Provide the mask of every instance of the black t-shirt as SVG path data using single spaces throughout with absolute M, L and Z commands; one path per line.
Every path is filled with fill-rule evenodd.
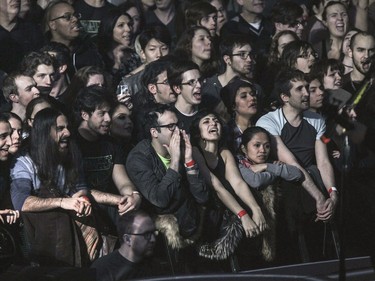
M 75 11 L 76 12 L 81 14 L 81 17 L 80 22 L 86 32 L 93 36 L 97 35 L 101 20 L 111 8 L 114 8 L 115 6 L 105 1 L 105 5 L 102 7 L 94 7 L 89 5 L 83 0 L 79 0 L 74 3 L 74 7 Z
M 179 124 L 179 128 L 185 130 L 186 132 L 186 133 L 190 134 L 190 127 L 198 111 L 197 111 L 192 115 L 186 115 L 182 113 L 176 108 L 173 106 L 172 108 L 176 115 L 178 119 Z
M 36 51 L 42 47 L 44 42 L 43 34 L 41 28 L 37 25 L 33 23 L 29 22 L 25 22 L 21 19 L 17 19 L 17 23 L 14 28 L 10 31 L 6 30 L 0 24 L 0 69 L 8 73 L 10 73 L 16 70 L 19 64 L 25 55 L 32 51 Z
M 110 254 L 98 259 L 93 263 L 91 267 L 96 269 L 96 274 L 97 280 L 102 281 L 119 281 L 132 279 L 145 277 L 151 275 L 145 263 L 134 263 L 128 260 L 121 255 L 118 250 L 116 250 Z
M 114 194 L 120 194 L 112 179 L 113 168 L 115 164 L 119 164 L 123 165 L 125 157 L 125 153 L 119 146 L 115 144 L 112 138 L 108 136 L 102 136 L 96 141 L 92 142 L 88 141 L 78 134 L 77 141 L 79 147 L 82 153 L 84 164 L 84 170 L 86 178 L 86 181 L 90 188 Z

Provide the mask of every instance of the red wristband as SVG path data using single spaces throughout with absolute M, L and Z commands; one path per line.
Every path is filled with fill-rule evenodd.
M 188 168 L 194 166 L 196 164 L 194 160 L 194 159 L 190 161 L 185 163 L 185 167 Z
M 240 211 L 239 211 L 237 215 L 239 219 L 240 219 L 247 214 L 246 210 L 242 210 Z

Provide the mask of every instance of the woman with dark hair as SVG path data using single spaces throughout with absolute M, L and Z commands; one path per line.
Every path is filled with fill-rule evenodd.
M 194 3 L 186 9 L 185 14 L 185 23 L 187 29 L 194 26 L 202 26 L 208 29 L 212 38 L 216 36 L 217 28 L 217 12 L 216 8 L 207 2 L 201 1 Z
M 339 60 L 333 59 L 324 59 L 317 62 L 312 68 L 311 73 L 318 78 L 322 85 L 325 90 L 334 90 L 342 88 L 342 77 L 344 74 L 345 68 L 343 64 Z
M 255 190 L 261 190 L 267 188 L 267 186 L 274 183 L 279 178 L 289 181 L 299 181 L 303 176 L 301 171 L 297 167 L 277 161 L 269 164 L 268 160 L 271 150 L 271 138 L 268 131 L 261 127 L 249 127 L 243 133 L 241 139 L 240 150 L 238 151 L 237 158 L 239 164 L 239 168 L 242 176 L 249 186 Z
M 278 63 L 285 47 L 288 43 L 295 41 L 299 41 L 300 40 L 296 33 L 290 30 L 284 30 L 279 32 L 273 37 L 272 42 L 270 48 L 268 59 L 268 65 L 272 67 L 275 67 Z
M 117 103 L 113 108 L 111 113 L 111 117 L 110 134 L 118 145 L 120 145 L 127 155 L 133 146 L 131 145 L 131 141 L 133 129 L 133 123 L 131 119 L 131 115 L 132 113 L 125 104 Z M 126 161 L 124 158 L 124 165 Z
M 15 155 L 19 150 L 22 144 L 22 139 L 23 123 L 21 118 L 16 114 L 12 112 L 5 112 L 1 114 L 7 118 L 12 130 L 11 134 L 12 144 L 9 148 L 8 150 L 10 154 Z
M 280 63 L 281 65 L 280 59 L 286 45 L 291 42 L 300 40 L 296 33 L 290 30 L 284 30 L 279 32 L 274 36 L 272 40 L 268 57 L 267 61 L 267 65 L 265 71 L 267 74 L 260 77 L 260 83 L 265 94 L 269 95 L 272 93 L 275 79 L 280 68 Z M 271 100 L 265 101 L 265 105 L 268 106 Z
M 124 55 L 124 50 L 133 48 L 133 42 L 134 38 L 133 29 L 133 21 L 130 15 L 118 9 L 111 9 L 101 21 L 97 37 L 98 48 L 105 64 L 105 69 L 113 76 L 114 84 L 117 85 L 121 78 L 132 70 L 137 67 L 139 62 L 135 65 L 129 65 L 129 63 L 124 63 L 122 59 Z
M 223 102 L 226 107 L 228 112 L 232 117 L 228 124 L 228 141 L 227 145 L 230 151 L 234 154 L 236 154 L 241 142 L 241 136 L 244 130 L 247 128 L 255 125 L 258 109 L 258 104 L 257 91 L 255 87 L 251 82 L 235 77 L 220 91 Z
M 210 33 L 208 29 L 202 26 L 193 26 L 195 27 L 188 28 L 181 36 L 176 46 L 175 53 L 174 51 L 175 56 L 185 58 L 190 60 L 197 64 L 203 77 L 209 77 L 216 73 L 218 68 L 217 63 L 215 60 L 215 54 L 214 49 L 212 45 Z
M 271 150 L 271 137 L 268 131 L 260 127 L 249 127 L 243 133 L 240 148 L 236 157 L 238 162 L 238 166 L 242 177 L 251 188 L 255 195 L 261 203 L 269 228 L 264 235 L 269 244 L 269 259 L 274 258 L 276 250 L 276 221 L 278 209 L 277 194 L 277 188 L 280 179 L 290 182 L 297 182 L 301 180 L 304 175 L 297 167 L 283 163 L 279 161 L 269 162 L 269 158 Z
M 318 58 L 317 54 L 313 48 L 311 44 L 305 41 L 294 41 L 287 44 L 284 49 L 280 58 L 281 66 L 286 68 L 299 70 L 306 74 L 310 72 L 314 64 Z
M 137 0 L 127 0 L 127 1 L 119 5 L 118 8 L 122 11 L 130 15 L 133 21 L 133 32 L 135 38 L 143 29 L 144 25 L 144 15 L 141 1 Z
M 216 216 L 209 215 L 212 218 L 216 217 L 215 225 L 223 227 L 223 223 L 235 220 L 236 215 L 238 218 L 237 224 L 240 224 L 247 238 L 256 237 L 265 231 L 267 227 L 266 221 L 260 208 L 249 188 L 246 183 L 242 178 L 237 167 L 236 162 L 231 152 L 220 145 L 223 133 L 223 126 L 217 114 L 204 111 L 199 113 L 190 128 L 191 136 L 193 146 L 193 157 L 196 161 L 207 185 L 211 187 L 211 202 L 216 212 Z M 217 246 L 222 247 L 223 240 L 227 236 L 234 235 L 227 233 L 228 229 L 221 229 L 221 232 L 226 232 L 224 236 L 219 235 L 219 230 L 211 233 L 218 235 L 217 240 L 205 246 L 200 249 L 200 254 L 209 258 L 224 259 L 233 253 L 242 237 L 232 237 L 234 241 L 229 245 L 231 249 L 226 249 L 226 256 L 221 253 L 217 252 L 218 248 Z
M 346 33 L 349 28 L 349 16 L 347 8 L 342 2 L 338 1 L 330 1 L 325 7 L 322 15 L 323 23 L 326 27 L 328 32 L 326 38 L 314 45 L 314 48 L 318 51 L 319 57 L 323 59 L 328 58 L 340 59 L 341 49 L 343 40 Z

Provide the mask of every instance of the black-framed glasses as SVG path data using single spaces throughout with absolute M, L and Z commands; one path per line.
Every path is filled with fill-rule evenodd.
M 166 128 L 171 131 L 174 131 L 179 124 L 180 123 L 168 123 L 170 124 L 160 125 L 154 126 L 157 128 Z
M 159 233 L 159 231 L 157 230 L 152 230 L 154 231 L 149 231 L 142 233 L 126 233 L 124 234 L 130 235 L 143 236 L 145 240 L 150 241 L 152 236 L 156 237 Z
M 157 82 L 154 84 L 159 85 L 160 84 L 165 85 L 169 85 L 169 81 L 167 80 L 165 80 L 161 82 Z
M 255 57 L 255 53 L 253 52 L 237 52 L 239 53 L 231 54 L 232 58 L 234 56 L 239 56 L 242 60 L 246 60 L 249 56 L 251 58 L 249 59 L 254 59 Z
M 315 52 L 305 52 L 297 56 L 297 58 L 309 59 L 311 55 L 314 59 L 318 59 L 318 54 Z
M 197 78 L 199 79 L 192 79 L 186 82 L 182 82 L 181 85 L 188 85 L 192 87 L 196 87 L 196 86 L 199 81 L 200 85 L 203 81 L 203 79 L 201 78 Z
M 66 13 L 63 15 L 50 20 L 51 21 L 55 21 L 59 19 L 63 19 L 67 21 L 71 21 L 74 16 L 75 18 L 79 19 L 81 18 L 81 14 L 79 13 Z

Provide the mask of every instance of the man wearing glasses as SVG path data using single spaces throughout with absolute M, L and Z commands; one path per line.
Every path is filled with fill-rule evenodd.
M 138 140 L 144 139 L 144 134 L 142 126 L 143 115 L 157 104 L 171 104 L 175 102 L 177 98 L 175 94 L 170 87 L 167 75 L 167 69 L 171 61 L 170 57 L 165 56 L 146 65 L 141 80 L 142 88 L 137 95 L 135 95 L 133 100 L 134 108 L 133 113 L 136 126 L 135 128 Z
M 221 89 L 224 87 L 236 76 L 244 79 L 249 79 L 253 77 L 253 72 L 255 64 L 255 55 L 249 41 L 246 37 L 238 35 L 233 35 L 227 37 L 222 40 L 219 47 L 222 65 L 225 65 L 225 71 L 220 74 L 216 74 L 211 77 L 204 80 L 202 86 L 202 101 L 201 108 L 208 108 L 213 110 L 222 116 L 226 120 L 230 120 L 226 108 L 222 101 L 220 93 Z M 258 92 L 261 91 L 260 86 L 256 85 Z
M 168 105 L 158 105 L 150 112 L 144 115 L 144 128 L 147 138 L 138 143 L 133 150 L 129 153 L 126 165 L 127 171 L 131 180 L 135 183 L 137 188 L 143 196 L 143 207 L 152 214 L 163 215 L 173 215 L 174 219 L 170 226 L 177 230 L 177 233 L 172 233 L 170 237 L 179 241 L 179 237 L 186 238 L 191 237 L 198 232 L 199 217 L 198 206 L 204 204 L 208 199 L 208 191 L 198 172 L 198 168 L 192 157 L 192 147 L 189 137 L 184 130 L 179 129 L 177 116 Z
M 95 261 L 91 267 L 96 269 L 96 279 L 103 281 L 115 281 L 146 277 L 152 275 L 149 264 L 147 260 L 153 253 L 158 232 L 155 227 L 155 225 L 149 214 L 141 210 L 131 211 L 125 215 L 120 216 L 117 222 L 117 231 L 121 244 L 119 249 Z
M 177 100 L 174 105 L 173 109 L 180 123 L 180 128 L 189 133 L 190 126 L 195 117 L 198 112 L 198 107 L 201 102 L 201 83 L 202 83 L 200 70 L 198 65 L 191 61 L 178 60 L 171 63 L 167 71 L 167 74 L 170 87 L 177 96 Z
M 81 33 L 81 29 L 79 21 L 81 15 L 75 12 L 74 8 L 71 5 L 64 1 L 56 1 L 49 4 L 45 11 L 44 30 L 48 40 L 61 43 L 70 48 L 73 68 L 68 70 L 69 74 L 72 75 L 79 69 L 85 66 L 93 65 L 98 66 L 103 66 L 103 63 L 96 47 L 90 39 L 90 36 L 85 36 Z

